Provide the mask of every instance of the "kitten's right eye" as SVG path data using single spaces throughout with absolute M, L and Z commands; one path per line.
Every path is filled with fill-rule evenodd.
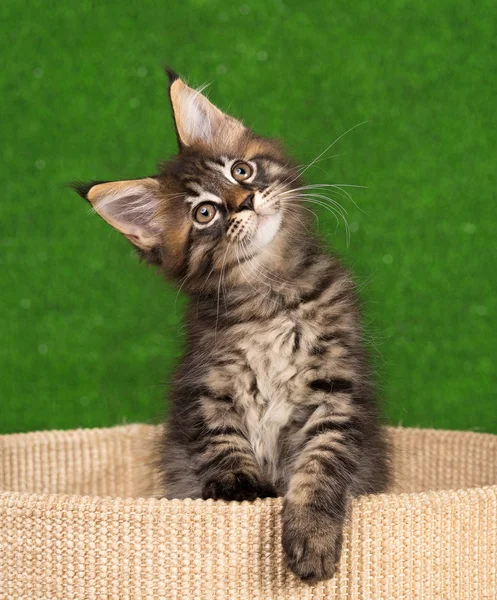
M 253 168 L 247 162 L 239 161 L 234 164 L 231 170 L 231 174 L 234 179 L 239 182 L 243 182 L 251 177 L 253 173 Z
M 196 209 L 194 213 L 194 217 L 197 222 L 203 224 L 209 223 L 214 217 L 217 211 L 217 209 L 215 205 L 211 203 L 206 202 L 199 205 Z

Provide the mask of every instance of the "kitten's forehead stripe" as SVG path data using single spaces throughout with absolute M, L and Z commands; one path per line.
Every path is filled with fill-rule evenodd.
M 197 188 L 201 188 L 201 180 L 197 178 L 187 177 L 186 177 L 182 179 L 182 182 L 184 186 L 189 186 L 195 189 Z
M 209 159 L 205 161 L 206 166 L 213 170 L 218 172 L 222 172 L 226 165 L 225 161 L 221 159 Z
M 188 180 L 185 185 L 185 189 L 188 193 L 193 191 L 193 195 L 194 197 L 199 196 L 204 192 L 204 189 L 200 182 L 189 180 Z
M 247 160 L 257 161 L 261 161 L 273 164 L 276 163 L 283 167 L 285 166 L 285 162 L 278 159 L 279 158 L 270 154 L 256 154 L 256 155 L 248 157 Z

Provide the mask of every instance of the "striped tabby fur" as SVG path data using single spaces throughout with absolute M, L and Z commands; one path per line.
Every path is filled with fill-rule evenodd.
M 187 342 L 185 354 L 173 380 L 166 431 L 161 450 L 166 494 L 170 498 L 208 498 L 239 501 L 278 495 L 284 496 L 282 540 L 289 567 L 304 580 L 317 581 L 333 576 L 340 553 L 342 527 L 349 495 L 379 492 L 385 488 L 387 476 L 384 442 L 381 435 L 361 333 L 356 293 L 351 278 L 335 257 L 325 251 L 313 232 L 311 216 L 300 194 L 299 172 L 285 155 L 277 142 L 257 136 L 239 121 L 220 112 L 206 97 L 169 72 L 171 100 L 179 145 L 179 155 L 162 165 L 158 175 L 142 179 L 75 186 L 103 218 L 129 238 L 142 255 L 190 295 L 186 318 Z

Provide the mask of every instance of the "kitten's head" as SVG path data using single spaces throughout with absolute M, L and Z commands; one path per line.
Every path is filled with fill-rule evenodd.
M 232 281 L 251 279 L 250 261 L 254 259 L 260 265 L 265 262 L 283 260 L 288 249 L 301 236 L 305 213 L 291 192 L 297 186 L 298 173 L 276 141 L 258 136 L 239 121 L 219 110 L 198 90 L 194 90 L 169 70 L 169 95 L 173 112 L 179 148 L 177 156 L 161 165 L 159 174 L 141 179 L 75 185 L 76 190 L 91 203 L 96 212 L 117 230 L 124 234 L 148 261 L 160 266 L 171 279 L 182 282 L 185 289 L 204 290 L 216 286 L 223 271 L 232 273 Z

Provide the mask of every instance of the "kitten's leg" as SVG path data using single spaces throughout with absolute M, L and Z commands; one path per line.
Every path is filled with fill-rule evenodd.
M 343 524 L 347 506 L 347 497 L 357 471 L 363 428 L 361 421 L 351 406 L 350 383 L 342 379 L 330 379 L 314 380 L 314 388 L 321 388 L 321 394 L 330 396 L 330 402 L 324 401 L 315 409 L 302 430 L 304 440 L 294 466 L 284 503 L 282 541 L 289 567 L 304 580 L 313 582 L 333 577 L 340 556 Z M 337 399 L 342 411 L 337 412 Z
M 201 483 L 203 499 L 246 500 L 253 500 L 258 497 L 276 497 L 276 491 L 264 478 L 257 463 L 250 444 L 244 433 L 244 426 L 240 415 L 236 412 L 231 398 L 226 396 L 218 397 L 204 393 L 200 398 L 198 431 L 200 432 L 198 439 L 192 443 L 191 447 L 194 470 Z

